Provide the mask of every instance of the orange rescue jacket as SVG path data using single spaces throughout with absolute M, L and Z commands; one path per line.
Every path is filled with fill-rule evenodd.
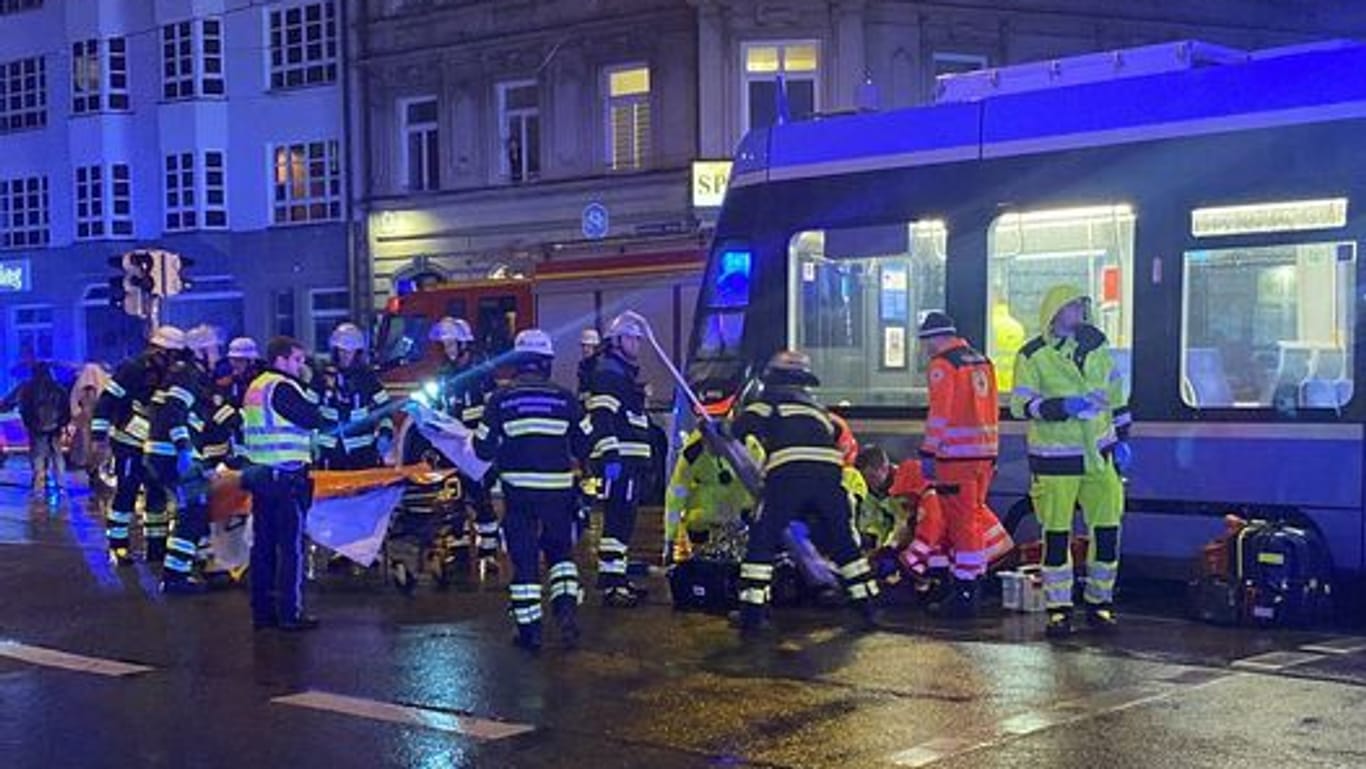
M 955 338 L 948 348 L 933 357 L 928 365 L 929 409 L 924 440 L 920 448 L 920 455 L 938 460 L 993 459 L 998 455 L 999 423 L 999 400 L 994 366 L 986 356 L 972 348 L 962 338 Z

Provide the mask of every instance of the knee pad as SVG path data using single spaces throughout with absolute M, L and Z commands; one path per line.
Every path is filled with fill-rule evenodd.
M 1113 562 L 1118 561 L 1119 526 L 1105 526 L 1103 527 L 1095 527 L 1094 532 L 1096 543 L 1096 560 L 1100 562 Z
M 1070 541 L 1070 531 L 1049 531 L 1045 533 L 1044 546 L 1044 566 L 1053 567 L 1065 566 L 1068 562 Z

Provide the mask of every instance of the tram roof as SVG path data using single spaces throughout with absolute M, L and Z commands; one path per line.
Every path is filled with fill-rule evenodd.
M 1366 45 L 1353 41 L 1334 41 L 1247 53 L 1192 41 L 1174 43 L 971 73 L 941 81 L 939 103 L 906 109 L 840 115 L 781 125 L 748 134 L 737 151 L 730 186 L 741 187 L 757 183 L 1032 154 L 1296 124 L 1366 117 Z M 1099 63 L 1109 60 L 1109 73 Z

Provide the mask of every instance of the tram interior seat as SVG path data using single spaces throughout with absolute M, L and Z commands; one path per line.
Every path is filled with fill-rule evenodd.
M 1311 376 L 1307 378 L 1300 384 L 1299 395 L 1299 404 L 1304 407 L 1315 408 L 1339 408 L 1349 400 L 1352 392 L 1352 383 L 1346 372 L 1347 359 L 1345 349 L 1326 347 L 1314 350 Z
M 1225 371 L 1221 351 L 1217 348 L 1189 348 L 1187 353 L 1185 385 L 1188 389 L 1189 400 L 1195 407 L 1206 408 L 1232 407 L 1234 403 L 1233 393 Z
M 1310 379 L 1313 371 L 1316 350 L 1312 345 L 1296 342 L 1279 342 L 1277 364 L 1275 372 L 1270 384 L 1270 391 L 1265 394 L 1264 401 L 1279 409 L 1291 408 L 1305 405 L 1302 400 L 1302 385 Z

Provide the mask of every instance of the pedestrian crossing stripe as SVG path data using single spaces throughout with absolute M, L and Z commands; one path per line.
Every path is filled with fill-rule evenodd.
M 119 661 L 79 655 L 42 647 L 29 645 L 12 641 L 0 641 L 0 656 L 40 666 L 114 677 L 130 676 L 153 671 L 152 667 Z
M 274 703 L 336 713 L 374 720 L 420 727 L 467 736 L 484 741 L 499 740 L 535 731 L 531 725 L 480 718 L 447 711 L 392 703 L 313 690 L 271 699 Z

